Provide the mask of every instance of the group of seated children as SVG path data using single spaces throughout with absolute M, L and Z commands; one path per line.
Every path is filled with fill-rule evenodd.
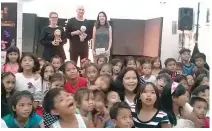
M 196 63 L 190 63 L 191 55 L 190 50 L 184 48 L 179 52 L 181 56 L 182 61 L 178 62 L 173 58 L 169 58 L 165 60 L 163 69 L 160 58 L 143 59 L 130 56 L 123 59 L 115 58 L 108 62 L 106 57 L 99 55 L 95 63 L 86 58 L 81 61 L 81 67 L 77 67 L 76 63 L 72 61 L 63 62 L 59 56 L 54 56 L 50 62 L 48 62 L 31 54 L 25 54 L 20 59 L 20 53 L 18 47 L 11 47 L 7 50 L 6 59 L 6 63 L 2 66 L 1 83 L 2 81 L 1 92 L 1 117 L 5 127 L 12 128 L 209 128 L 209 70 L 204 67 L 206 59 L 206 56 L 202 53 L 197 53 L 194 58 Z

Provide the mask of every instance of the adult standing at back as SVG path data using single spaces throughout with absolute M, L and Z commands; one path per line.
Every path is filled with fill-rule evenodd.
M 65 34 L 65 32 L 62 26 L 59 26 L 57 25 L 58 21 L 58 14 L 55 12 L 50 12 L 49 17 L 49 21 L 50 21 L 49 25 L 43 28 L 41 35 L 40 43 L 44 46 L 43 59 L 50 62 L 52 57 L 55 57 L 53 56 L 57 55 L 64 61 L 66 58 L 63 46 L 67 41 Z
M 70 41 L 70 59 L 76 62 L 77 62 L 78 58 L 79 55 L 80 57 L 80 61 L 85 58 L 88 58 L 88 41 L 90 36 L 89 35 L 89 26 L 88 19 L 87 21 L 84 17 L 84 13 L 85 11 L 84 6 L 80 5 L 82 6 L 78 6 L 76 12 L 77 12 L 77 16 L 73 18 L 69 19 L 66 28 L 66 32 L 67 36 Z
M 93 32 L 92 45 L 92 49 L 94 57 L 95 60 L 97 58 L 95 57 L 101 54 L 104 54 L 107 58 L 108 59 L 109 59 L 111 46 L 112 46 L 112 28 L 109 23 L 107 19 L 107 16 L 105 12 L 102 11 L 98 14 L 96 22 L 93 28 Z

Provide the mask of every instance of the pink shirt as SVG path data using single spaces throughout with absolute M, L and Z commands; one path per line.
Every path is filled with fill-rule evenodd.
M 13 65 L 6 64 L 2 65 L 2 72 L 12 72 L 14 74 L 18 72 L 19 67 L 18 63 Z

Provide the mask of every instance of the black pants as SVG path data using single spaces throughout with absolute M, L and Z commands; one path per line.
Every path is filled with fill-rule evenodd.
M 70 60 L 72 60 L 76 62 L 77 64 L 78 56 L 80 56 L 80 61 L 85 58 L 88 58 L 88 49 L 89 51 L 88 44 L 86 43 L 78 43 L 80 44 L 84 44 L 79 46 L 75 45 L 77 46 L 74 46 L 70 45 Z

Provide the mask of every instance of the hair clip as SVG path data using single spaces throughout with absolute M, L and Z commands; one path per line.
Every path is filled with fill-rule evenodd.
M 179 84 L 180 83 L 174 82 L 173 81 L 171 88 L 171 94 L 173 94 L 173 93 L 176 89 Z

